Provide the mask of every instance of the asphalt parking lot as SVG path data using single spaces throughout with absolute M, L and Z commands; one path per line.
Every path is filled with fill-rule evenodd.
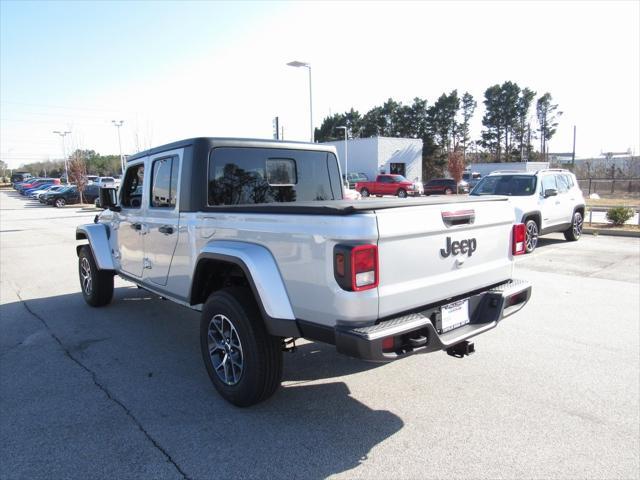
M 118 279 L 113 304 L 100 310 L 86 306 L 79 291 L 74 234 L 76 224 L 91 222 L 95 213 L 72 205 L 62 209 L 27 205 L 11 191 L 0 191 L 0 479 L 119 478 L 434 478 L 636 478 L 640 475 L 639 384 L 640 239 L 585 235 L 578 243 L 566 243 L 559 234 L 542 238 L 536 253 L 518 259 L 516 276 L 533 282 L 533 297 L 526 309 L 475 340 L 477 353 L 462 360 L 439 353 L 415 356 L 379 367 L 335 354 L 334 347 L 304 341 L 296 352 L 285 355 L 284 387 L 266 402 L 250 409 L 233 408 L 216 394 L 203 367 L 198 344 L 198 314 L 155 297 Z

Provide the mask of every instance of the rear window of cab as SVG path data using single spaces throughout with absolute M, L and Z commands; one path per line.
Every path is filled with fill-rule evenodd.
M 336 156 L 329 152 L 260 148 L 230 147 L 216 147 L 210 153 L 208 169 L 208 206 L 241 205 L 286 202 L 309 201 L 321 201 L 342 199 L 342 190 Z

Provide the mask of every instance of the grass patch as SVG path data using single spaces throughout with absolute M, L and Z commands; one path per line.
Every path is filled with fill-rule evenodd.
M 640 225 L 633 225 L 627 224 L 620 226 L 616 226 L 611 223 L 595 223 L 589 224 L 585 223 L 585 228 L 597 230 L 610 231 L 625 231 L 640 232 Z
M 619 206 L 634 207 L 638 207 L 640 204 L 640 198 L 603 198 L 597 199 L 585 198 L 587 206 L 608 207 Z

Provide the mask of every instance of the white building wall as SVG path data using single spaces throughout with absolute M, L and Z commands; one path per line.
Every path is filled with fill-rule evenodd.
M 479 173 L 484 177 L 494 171 L 501 170 L 530 171 L 535 171 L 547 168 L 549 168 L 549 162 L 504 162 L 502 163 L 481 163 L 469 164 L 466 170 Z
M 385 173 L 390 173 L 390 163 L 405 163 L 405 177 L 409 180 L 422 182 L 422 139 L 378 137 L 378 149 L 379 171 L 384 170 Z
M 416 139 L 381 137 L 350 139 L 347 146 L 348 154 L 348 172 L 364 172 L 372 181 L 380 172 L 390 173 L 390 163 L 405 163 L 405 176 L 410 180 L 417 179 L 422 182 L 422 140 Z M 345 141 L 335 141 L 326 143 L 336 147 L 342 172 L 345 173 Z

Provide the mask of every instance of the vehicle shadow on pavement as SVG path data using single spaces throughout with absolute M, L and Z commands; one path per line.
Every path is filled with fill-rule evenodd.
M 91 428 L 77 427 L 84 435 L 68 437 L 58 448 L 29 460 L 43 465 L 58 464 L 65 451 L 72 451 L 76 458 L 88 458 L 77 472 L 79 479 L 83 472 L 99 477 L 102 473 L 92 470 L 90 451 L 97 445 L 106 443 L 105 455 L 116 445 L 133 441 L 123 428 L 113 429 L 113 421 L 132 422 L 133 417 L 189 478 L 281 478 L 285 476 L 321 478 L 350 470 L 365 462 L 373 448 L 404 427 L 401 417 L 385 410 L 375 410 L 353 397 L 345 382 L 325 379 L 363 372 L 376 366 L 338 355 L 332 346 L 304 342 L 294 353 L 285 353 L 284 385 L 272 398 L 251 408 L 242 409 L 230 405 L 217 395 L 204 369 L 198 341 L 199 314 L 133 287 L 116 288 L 112 305 L 97 309 L 87 306 L 79 293 L 32 299 L 0 306 L 0 316 L 9 349 L 3 352 L 4 368 L 22 370 L 5 382 L 7 396 L 17 395 L 7 404 L 16 406 L 16 411 L 4 413 L 19 416 L 23 422 L 38 422 L 38 438 L 57 438 L 61 422 L 76 422 L 79 412 L 69 406 L 86 391 L 96 391 L 116 412 L 114 418 L 104 417 L 104 403 L 81 406 L 82 416 L 91 418 Z M 64 364 L 68 370 L 68 356 L 83 367 L 74 369 L 72 386 L 61 389 L 55 384 L 56 370 Z M 21 397 L 38 398 L 47 390 L 58 392 L 48 398 L 42 397 L 42 414 L 20 411 Z M 34 363 L 24 360 L 51 351 L 49 358 L 38 358 L 36 365 L 48 365 L 46 370 L 25 366 Z M 18 435 L 11 442 L 24 442 L 26 447 L 38 439 Z M 58 411 L 56 419 L 44 419 L 46 411 Z M 41 331 L 35 338 L 32 330 L 25 330 L 25 322 Z M 44 349 L 37 343 L 47 341 L 56 348 Z M 108 437 L 95 432 L 113 431 Z M 138 447 L 149 447 L 139 439 Z M 96 437 L 88 443 L 86 435 Z M 131 467 L 124 464 L 123 474 Z
M 546 246 L 565 243 L 571 243 L 564 239 L 554 238 L 547 238 L 549 237 L 543 238 L 539 237 L 538 240 L 537 248 L 543 248 Z

